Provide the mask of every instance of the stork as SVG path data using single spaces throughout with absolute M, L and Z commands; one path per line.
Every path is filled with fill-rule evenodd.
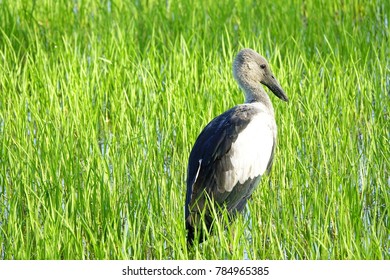
M 233 63 L 233 74 L 235 79 L 245 95 L 245 103 L 236 106 L 215 117 L 203 130 L 198 137 L 190 153 L 187 172 L 187 189 L 185 207 L 185 218 L 187 233 L 187 240 L 189 244 L 193 243 L 195 236 L 195 228 L 200 226 L 201 217 L 204 217 L 204 221 L 208 230 L 212 228 L 213 218 L 210 202 L 217 208 L 228 212 L 231 217 L 243 211 L 247 202 L 263 175 L 271 170 L 273 161 L 277 135 L 277 128 L 272 103 L 262 85 L 266 86 L 278 97 L 284 101 L 288 101 L 286 94 L 273 74 L 266 59 L 251 49 L 243 49 L 237 55 Z M 201 243 L 204 239 L 199 236 Z

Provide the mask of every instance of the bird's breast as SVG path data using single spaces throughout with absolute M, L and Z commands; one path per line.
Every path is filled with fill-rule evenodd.
M 225 173 L 226 178 L 229 184 L 225 185 L 225 191 L 231 191 L 234 186 L 238 183 L 242 184 L 248 180 L 264 174 L 272 154 L 273 147 L 276 136 L 276 126 L 273 117 L 266 112 L 262 111 L 252 116 L 250 121 L 246 128 L 239 133 L 236 140 L 232 145 L 230 151 L 225 155 L 229 158 L 233 168 Z

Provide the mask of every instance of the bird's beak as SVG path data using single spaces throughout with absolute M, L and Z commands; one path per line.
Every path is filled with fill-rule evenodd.
M 288 100 L 288 99 L 284 91 L 275 77 L 272 74 L 267 77 L 267 78 L 260 82 L 269 88 L 276 96 L 282 100 L 287 102 Z

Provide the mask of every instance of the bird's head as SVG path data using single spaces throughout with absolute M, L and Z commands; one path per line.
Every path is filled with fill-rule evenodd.
M 266 86 L 278 97 L 284 101 L 288 101 L 286 94 L 273 74 L 266 59 L 253 50 L 251 49 L 244 49 L 239 52 L 234 61 L 233 66 L 233 73 L 235 78 L 239 84 L 242 89 L 246 92 L 252 92 L 252 89 L 257 88 L 260 83 Z

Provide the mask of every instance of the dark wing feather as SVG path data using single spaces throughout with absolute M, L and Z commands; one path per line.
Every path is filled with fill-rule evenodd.
M 210 195 L 218 202 L 223 202 L 230 193 L 226 192 L 217 192 L 218 185 L 223 183 L 218 176 L 223 171 L 232 170 L 232 165 L 229 158 L 225 157 L 234 142 L 237 138 L 239 133 L 246 128 L 250 121 L 252 116 L 258 112 L 257 108 L 243 104 L 233 108 L 220 115 L 211 121 L 203 130 L 198 137 L 190 154 L 187 175 L 187 190 L 185 210 L 186 220 L 190 214 L 190 208 L 199 197 L 205 190 Z

